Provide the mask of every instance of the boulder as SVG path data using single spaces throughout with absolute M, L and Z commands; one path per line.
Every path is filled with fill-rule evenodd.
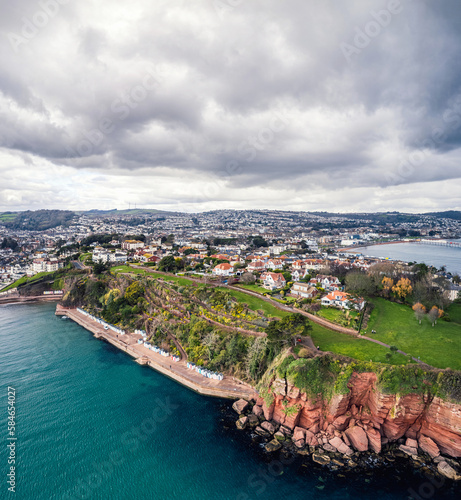
M 305 433 L 306 433 L 305 429 L 299 427 L 295 427 L 293 434 L 292 440 L 295 445 L 299 448 L 300 448 L 304 447 L 305 443 Z
M 348 428 L 345 432 L 352 446 L 358 451 L 368 451 L 368 439 L 366 434 L 364 430 L 358 426 L 354 426 Z
M 328 443 L 322 445 L 323 449 L 328 452 L 334 453 L 336 452 L 336 448 L 331 445 Z
M 314 425 L 309 428 L 309 431 L 314 434 L 314 435 L 319 433 L 320 429 L 319 425 L 320 424 L 316 423 Z
M 268 443 L 265 444 L 265 450 L 268 452 L 274 452 L 280 449 L 282 445 L 281 444 L 277 439 L 274 439 Z
M 279 441 L 285 441 L 286 437 L 285 436 L 282 432 L 278 431 L 274 434 L 274 438 L 278 440 Z
M 253 414 L 257 416 L 258 418 L 262 416 L 263 414 L 263 410 L 261 406 L 259 406 L 255 405 L 252 410 Z
M 407 447 L 416 448 L 418 447 L 418 443 L 416 439 L 408 438 L 407 437 L 405 444 Z
M 347 427 L 350 420 L 350 417 L 349 417 L 345 415 L 341 415 L 334 420 L 332 424 L 338 431 L 344 431 Z
M 263 437 L 270 437 L 270 433 L 263 429 L 259 426 L 258 425 L 255 429 L 255 433 Z
M 366 432 L 369 444 L 371 450 L 378 454 L 381 452 L 381 435 L 377 429 L 370 427 L 366 429 Z
M 248 425 L 249 423 L 250 427 L 254 427 L 258 425 L 259 424 L 259 420 L 257 416 L 253 414 L 250 414 L 248 417 Z
M 344 443 L 342 439 L 338 437 L 335 437 L 329 441 L 329 444 L 336 448 L 338 452 L 343 454 L 349 456 L 353 454 L 353 450 L 348 446 Z
M 417 449 L 412 447 L 407 446 L 402 444 L 402 445 L 399 446 L 399 450 L 400 450 L 410 456 L 415 457 L 417 456 Z
M 307 430 L 305 433 L 305 441 L 308 446 L 318 446 L 319 443 L 317 438 L 311 431 Z
M 246 401 L 242 399 L 239 399 L 239 400 L 233 403 L 232 408 L 239 414 L 241 414 L 246 411 L 249 407 L 249 403 Z
M 441 461 L 440 463 L 439 461 L 437 468 L 439 473 L 444 476 L 450 479 L 457 481 L 461 480 L 461 476 L 457 473 L 455 469 L 449 465 L 446 461 Z
M 317 453 L 313 453 L 312 457 L 313 461 L 319 464 L 324 465 L 330 463 L 331 458 L 327 455 L 322 455 Z
M 272 423 L 268 421 L 265 421 L 260 424 L 261 428 L 262 428 L 268 432 L 268 433 L 273 434 L 276 432 L 276 428 L 275 427 Z
M 239 430 L 243 430 L 247 427 L 248 423 L 248 417 L 244 416 L 237 420 L 236 425 Z
M 440 451 L 437 445 L 431 438 L 427 437 L 428 436 L 421 435 L 419 439 L 419 447 L 422 451 L 426 453 L 433 459 L 434 459 L 440 455 Z

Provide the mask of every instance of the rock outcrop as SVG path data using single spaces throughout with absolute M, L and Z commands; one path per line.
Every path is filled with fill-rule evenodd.
M 282 433 L 291 432 L 293 442 L 297 448 L 310 447 L 320 447 L 327 451 L 331 448 L 345 455 L 350 455 L 353 450 L 362 452 L 367 450 L 380 453 L 383 446 L 401 440 L 400 450 L 413 457 L 420 453 L 425 453 L 434 459 L 442 455 L 456 458 L 461 457 L 461 405 L 417 394 L 399 395 L 381 393 L 376 386 L 377 376 L 373 373 L 354 373 L 348 383 L 349 393 L 333 396 L 330 401 L 314 400 L 284 379 L 274 379 L 269 389 L 273 397 L 271 404 L 267 406 L 262 398 L 258 398 L 252 410 L 252 414 L 268 421 L 262 430 L 273 436 L 279 424 Z M 238 413 L 244 407 L 243 403 L 237 401 L 235 408 Z

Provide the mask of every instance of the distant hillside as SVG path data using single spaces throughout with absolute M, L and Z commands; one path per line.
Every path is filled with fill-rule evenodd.
M 36 211 L 14 212 L 7 212 L 0 214 L 0 222 L 10 229 L 20 229 L 32 231 L 41 231 L 53 228 L 62 225 L 67 226 L 75 216 L 75 213 L 71 211 L 53 210 L 38 210 Z
M 115 209 L 109 210 L 99 210 L 95 209 L 87 211 L 81 211 L 76 213 L 83 215 L 91 217 L 96 217 L 107 216 L 105 217 L 116 216 L 130 215 L 134 216 L 147 215 L 152 215 L 175 214 L 179 212 L 173 212 L 165 211 L 154 209 L 133 209 L 119 210 Z
M 446 218 L 456 220 L 461 220 L 461 211 L 454 211 L 453 210 L 449 211 L 441 212 L 427 213 L 423 215 L 427 215 L 434 216 L 440 218 Z

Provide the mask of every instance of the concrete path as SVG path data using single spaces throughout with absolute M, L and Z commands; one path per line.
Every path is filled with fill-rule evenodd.
M 234 399 L 242 398 L 249 399 L 257 396 L 253 387 L 230 376 L 224 376 L 222 381 L 207 378 L 188 368 L 185 361 L 174 362 L 169 358 L 160 355 L 138 343 L 141 336 L 130 333 L 119 335 L 110 330 L 106 330 L 98 323 L 75 309 L 68 309 L 58 305 L 56 315 L 66 316 L 94 334 L 96 338 L 102 338 L 125 352 L 136 359 L 139 364 L 148 366 L 201 394 L 210 396 Z

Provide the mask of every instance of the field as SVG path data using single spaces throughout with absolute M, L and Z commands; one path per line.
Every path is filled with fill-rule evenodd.
M 3 292 L 17 287 L 18 286 L 26 283 L 31 284 L 37 281 L 44 276 L 51 275 L 55 273 L 53 272 L 40 272 L 31 277 L 27 278 L 29 277 L 24 276 L 14 282 L 1 290 Z
M 342 324 L 340 320 L 343 312 L 339 309 L 332 307 L 322 307 L 322 309 L 317 312 L 317 316 L 321 317 L 330 321 L 338 324 Z M 353 319 L 357 317 L 357 311 L 346 311 L 346 314 L 349 313 L 349 317 L 351 320 L 350 325 L 345 325 L 354 328 L 354 324 Z
M 237 286 L 243 289 L 248 290 L 262 294 L 264 294 L 268 292 L 268 290 L 260 286 L 255 284 L 249 285 L 238 284 Z
M 285 316 L 290 313 L 281 310 L 277 308 L 273 305 L 257 297 L 250 295 L 231 289 L 222 289 L 230 293 L 230 295 L 234 297 L 240 302 L 248 304 L 248 307 L 254 311 L 261 310 L 268 316 L 283 318 Z
M 440 368 L 449 368 L 461 370 L 461 305 L 455 304 L 449 311 L 452 322 L 447 322 L 441 319 L 438 320 L 437 325 L 432 326 L 428 318 L 424 318 L 420 326 L 411 308 L 405 305 L 390 302 L 377 297 L 373 302 L 375 306 L 367 326 L 367 331 L 369 336 L 373 328 L 377 333 L 372 336 L 390 345 L 394 345 L 405 352 L 412 355 L 433 366 Z
M 400 354 L 393 354 L 389 361 L 385 355 L 391 351 L 387 348 L 366 340 L 358 338 L 330 330 L 312 322 L 313 329 L 311 332 L 312 339 L 315 345 L 320 347 L 321 351 L 329 351 L 347 356 L 364 361 L 370 361 L 401 365 L 409 362 L 408 358 Z
M 18 214 L 16 213 L 6 212 L 4 213 L 0 213 L 0 221 L 3 222 L 10 222 L 14 220 L 17 216 Z
M 117 274 L 118 273 L 123 273 L 136 274 L 144 276 L 149 276 L 157 278 L 161 278 L 167 281 L 173 281 L 183 286 L 188 286 L 192 285 L 192 281 L 184 278 L 173 276 L 164 275 L 160 273 L 153 271 L 148 271 L 144 269 L 128 266 L 130 265 L 121 265 L 119 266 L 115 266 L 110 269 L 111 273 Z

